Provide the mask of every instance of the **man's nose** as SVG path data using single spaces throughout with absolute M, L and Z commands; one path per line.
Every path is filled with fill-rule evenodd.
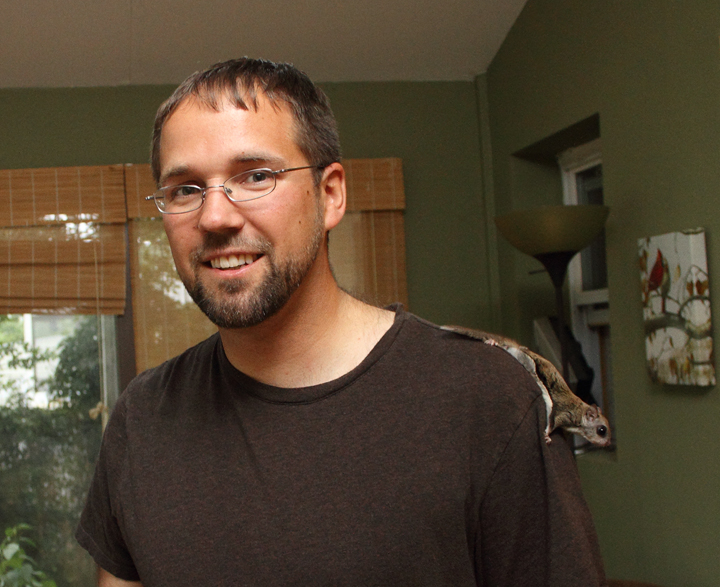
M 229 199 L 222 185 L 207 186 L 203 191 L 204 195 L 204 201 L 200 211 L 200 216 L 197 227 L 204 231 L 211 232 L 220 232 L 228 230 L 237 230 L 243 226 L 245 222 L 245 218 L 237 204 Z

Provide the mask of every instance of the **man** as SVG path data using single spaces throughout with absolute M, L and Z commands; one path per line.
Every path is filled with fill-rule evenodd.
M 219 333 L 176 358 L 137 377 L 120 398 L 111 418 L 77 538 L 99 564 L 99 584 L 159 586 L 275 585 L 592 586 L 605 584 L 596 540 L 570 452 L 560 436 L 549 445 L 544 442 L 545 408 L 539 389 L 521 366 L 503 351 L 442 330 L 401 310 L 372 308 L 342 291 L 334 281 L 328 261 L 327 232 L 339 223 L 345 210 L 345 181 L 335 124 L 325 96 L 302 74 L 289 65 L 243 59 L 217 65 L 188 79 L 158 111 L 153 142 L 153 170 L 160 189 L 153 195 L 162 214 L 178 272 L 197 305 L 218 325 Z

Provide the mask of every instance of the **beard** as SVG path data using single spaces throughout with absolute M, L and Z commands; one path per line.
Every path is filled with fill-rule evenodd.
M 246 328 L 259 324 L 282 309 L 300 285 L 316 261 L 324 236 L 324 224 L 320 212 L 315 220 L 311 238 L 304 248 L 284 260 L 277 259 L 274 248 L 270 242 L 263 238 L 248 240 L 217 233 L 208 233 L 205 237 L 203 246 L 193 254 L 194 279 L 181 278 L 190 296 L 206 316 L 219 328 Z M 233 246 L 261 252 L 269 267 L 268 271 L 259 285 L 253 286 L 242 279 L 227 280 L 220 283 L 216 292 L 209 291 L 199 277 L 199 260 L 206 251 Z

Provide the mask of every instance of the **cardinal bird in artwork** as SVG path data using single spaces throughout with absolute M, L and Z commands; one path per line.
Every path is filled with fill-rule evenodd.
M 658 249 L 656 260 L 650 273 L 647 285 L 648 298 L 651 291 L 657 291 L 661 296 L 661 310 L 663 314 L 666 312 L 666 298 L 669 292 L 671 280 L 668 263 L 662 254 Z

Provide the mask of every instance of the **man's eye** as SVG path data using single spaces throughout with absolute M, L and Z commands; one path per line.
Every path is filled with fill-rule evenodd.
M 181 185 L 182 186 L 177 186 L 168 190 L 169 197 L 173 200 L 181 198 L 186 198 L 190 197 L 195 196 L 201 193 L 201 189 L 197 186 Z
M 272 181 L 272 174 L 266 171 L 262 170 L 256 170 L 249 173 L 244 177 L 243 184 L 249 185 L 266 183 Z

